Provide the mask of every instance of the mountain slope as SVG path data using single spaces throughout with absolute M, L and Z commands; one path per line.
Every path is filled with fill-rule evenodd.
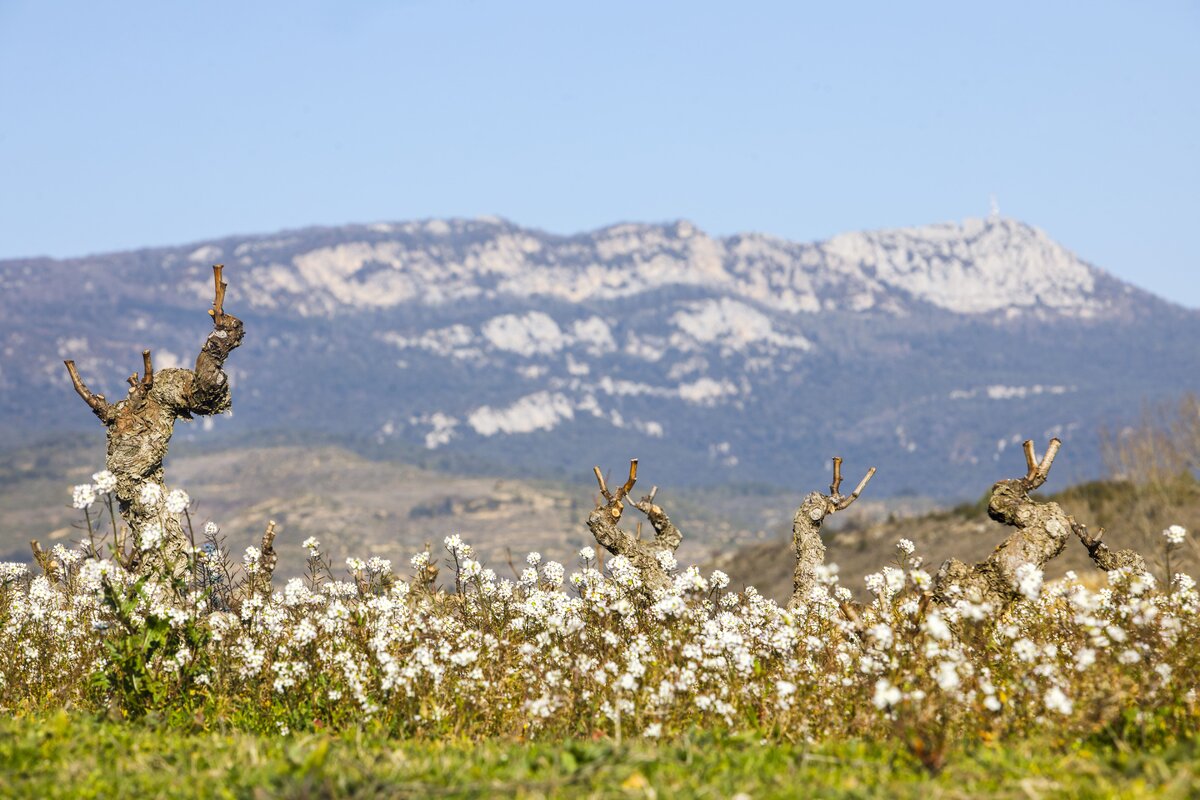
M 1021 222 L 995 218 L 898 230 L 845 234 L 821 243 L 795 243 L 757 234 L 712 239 L 684 221 L 665 225 L 624 224 L 570 237 L 550 235 L 491 218 L 310 229 L 77 259 L 0 261 L 0 291 L 10 312 L 0 324 L 0 442 L 13 444 L 62 428 L 85 430 L 91 421 L 63 375 L 60 358 L 74 357 L 89 384 L 113 397 L 145 346 L 154 349 L 159 366 L 189 363 L 205 333 L 211 262 L 226 262 L 230 308 L 247 321 L 247 342 L 230 360 L 236 415 L 192 425 L 179 434 L 241 440 L 257 431 L 327 435 L 387 454 L 528 475 L 586 476 L 593 462 L 615 467 L 633 454 L 642 457 L 646 480 L 663 484 L 754 482 L 803 487 L 821 485 L 831 454 L 845 455 L 848 468 L 880 466 L 872 492 L 972 497 L 997 478 L 997 459 L 1024 438 L 1061 435 L 1072 454 L 1063 479 L 1085 478 L 1098 472 L 1095 429 L 1133 415 L 1142 399 L 1197 388 L 1199 316 L 1118 281 Z

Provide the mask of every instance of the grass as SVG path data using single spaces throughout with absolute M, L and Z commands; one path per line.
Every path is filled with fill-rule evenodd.
M 860 798 L 1095 797 L 1191 797 L 1200 781 L 1200 744 L 1192 742 L 1147 752 L 1119 745 L 1098 747 L 1038 741 L 983 746 L 953 755 L 940 775 L 930 776 L 897 744 L 852 742 L 814 746 L 763 743 L 760 739 L 697 734 L 662 744 L 597 741 L 542 742 L 396 741 L 357 730 L 334 735 L 265 736 L 238 732 L 182 732 L 153 725 L 110 722 L 65 713 L 0 721 L 0 796 L 54 798 L 157 797 L 235 798 L 518 797 L 660 797 L 763 798 L 807 796 Z

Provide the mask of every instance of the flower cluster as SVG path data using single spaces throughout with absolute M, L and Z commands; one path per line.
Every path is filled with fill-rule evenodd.
M 910 542 L 900 544 L 901 564 L 867 577 L 872 599 L 854 610 L 834 568 L 825 568 L 806 605 L 788 610 L 750 588 L 728 593 L 729 576 L 663 561 L 674 582 L 667 588 L 648 592 L 636 568 L 622 556 L 602 561 L 586 546 L 574 571 L 532 552 L 512 581 L 479 564 L 470 545 L 455 536 L 446 538 L 446 590 L 423 580 L 430 553 L 412 557 L 417 576 L 407 581 L 383 558 L 349 559 L 343 578 L 328 570 L 315 539 L 307 540 L 310 575 L 271 586 L 258 548 L 247 547 L 240 562 L 253 590 L 235 594 L 227 580 L 229 555 L 211 540 L 196 550 L 188 572 L 137 576 L 111 561 L 57 547 L 54 572 L 35 576 L 20 564 L 0 566 L 0 712 L 64 705 L 104 708 L 121 701 L 119 680 L 98 685 L 92 676 L 112 669 L 119 642 L 158 624 L 167 643 L 138 665 L 170 689 L 159 703 L 199 704 L 261 731 L 357 725 L 369 720 L 401 735 L 587 736 L 600 733 L 661 737 L 701 725 L 793 737 L 885 735 L 900 725 L 925 725 L 963 736 L 1022 735 L 1042 725 L 1083 734 L 1127 720 L 1157 719 L 1161 728 L 1194 726 L 1200 709 L 1190 677 L 1199 673 L 1200 599 L 1193 580 L 1181 574 L 1160 588 L 1149 574 L 1110 573 L 1107 585 L 1090 585 L 1075 576 L 1048 584 L 1038 570 L 1019 575 L 1020 601 L 1001 610 L 962 590 L 937 603 Z

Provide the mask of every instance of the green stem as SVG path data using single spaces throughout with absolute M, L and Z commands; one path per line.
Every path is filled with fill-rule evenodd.
M 196 572 L 197 560 L 195 540 L 193 524 L 190 515 L 190 511 L 185 507 L 183 512 L 187 523 L 188 536 L 190 548 L 186 560 L 189 578 L 188 585 L 189 590 L 195 586 L 196 582 Z
M 87 525 L 89 537 L 89 545 L 92 557 L 96 559 L 99 558 L 95 543 L 94 528 L 90 518 L 90 508 L 84 508 L 85 518 Z

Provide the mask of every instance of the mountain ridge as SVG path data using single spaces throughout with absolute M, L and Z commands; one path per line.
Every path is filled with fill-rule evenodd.
M 205 266 L 213 260 L 230 260 L 261 268 L 254 252 L 282 249 L 297 242 L 333 238 L 331 246 L 314 249 L 331 258 L 323 265 L 310 256 L 301 262 L 310 270 L 354 264 L 359 267 L 372 263 L 371 256 L 394 257 L 401 254 L 362 248 L 363 252 L 324 252 L 343 244 L 375 244 L 399 239 L 445 250 L 438 240 L 477 241 L 490 239 L 497 244 L 487 256 L 500 255 L 519 265 L 545 247 L 561 247 L 578 254 L 581 245 L 593 243 L 597 261 L 619 263 L 633 251 L 688 241 L 699 243 L 687 262 L 731 284 L 735 276 L 725 274 L 704 256 L 744 257 L 750 265 L 772 256 L 778 262 L 786 257 L 810 268 L 804 278 L 823 269 L 837 275 L 878 281 L 870 290 L 891 289 L 959 313 L 978 313 L 1035 303 L 1015 303 L 1014 293 L 1026 289 L 1031 278 L 1041 277 L 1047 294 L 1028 298 L 1085 317 L 1097 309 L 1085 304 L 1065 304 L 1063 290 L 1073 288 L 1092 295 L 1095 283 L 1184 308 L 1129 284 L 1066 250 L 1040 229 L 1013 219 L 996 216 L 920 226 L 841 233 L 823 240 L 801 242 L 755 231 L 712 238 L 685 219 L 661 223 L 617 223 L 577 234 L 553 234 L 496 217 L 434 219 L 335 226 L 309 226 L 268 233 L 204 239 L 182 245 L 54 259 L 39 257 L 5 260 L 0 263 L 81 264 L 135 254 L 164 258 L 166 264 L 178 263 L 181 251 L 188 251 L 187 260 Z M 956 297 L 945 291 L 947 285 L 963 285 L 960 264 L 975 264 L 974 277 L 997 281 L 1016 266 L 1021 274 L 1001 288 L 1007 291 L 999 297 Z M 810 295 L 778 299 L 776 307 L 789 311 L 817 312 L 828 308 Z M 943 273 L 936 278 L 913 268 L 914 257 L 928 256 Z M 592 296 L 537 287 L 533 292 L 577 301 Z M 694 277 L 681 272 L 658 277 L 665 283 L 696 284 Z M 742 292 L 747 297 L 772 304 L 765 292 Z M 480 272 L 491 271 L 485 258 L 468 265 Z M 1048 266 L 1058 269 L 1054 276 L 1037 276 L 1037 270 Z M 391 263 L 402 271 L 421 266 L 415 263 Z M 886 255 L 905 248 L 904 262 Z M 857 299 L 856 311 L 872 307 Z M 986 239 L 983 250 L 971 246 Z M 982 255 L 990 260 L 978 269 Z M 386 306 L 379 297 L 370 302 Z M 405 302 L 408 296 L 388 299 Z
M 956 475 L 929 493 L 971 497 L 992 480 L 989 465 L 1024 437 L 1072 436 L 1084 478 L 1100 470 L 1095 429 L 1134 416 L 1141 401 L 1195 388 L 1200 314 L 1130 285 L 1077 257 L 1034 226 L 1004 218 L 844 234 L 810 244 L 755 233 L 711 238 L 688 222 L 624 223 L 569 236 L 539 232 L 498 218 L 434 220 L 300 229 L 73 259 L 0 261 L 0 288 L 13 312 L 0 327 L 0 444 L 42 431 L 81 429 L 86 421 L 62 373 L 60 358 L 74 358 L 91 386 L 112 392 L 140 349 L 151 346 L 159 366 L 186 365 L 205 332 L 200 316 L 211 300 L 210 263 L 225 262 L 231 309 L 247 320 L 247 343 L 230 361 L 237 415 L 180 429 L 182 437 L 244 436 L 253 428 L 334 434 L 378 448 L 444 450 L 547 475 L 641 454 L 663 463 L 663 482 L 793 481 L 818 478 L 833 453 L 882 462 L 878 492 L 913 490 L 883 478 L 887 465 L 904 481 L 952 463 Z

